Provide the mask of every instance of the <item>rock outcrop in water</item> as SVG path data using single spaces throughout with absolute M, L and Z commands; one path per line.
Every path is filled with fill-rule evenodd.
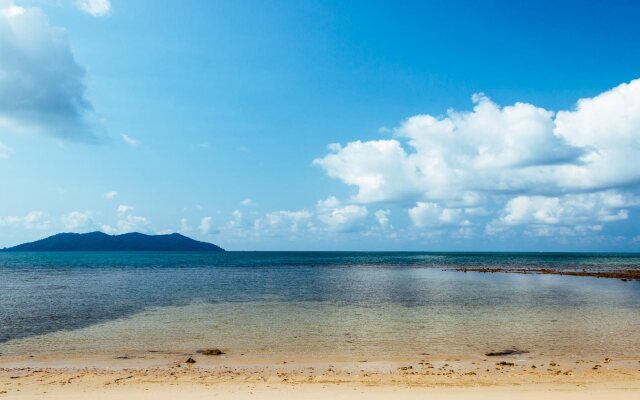
M 109 235 L 102 232 L 92 232 L 83 234 L 73 233 L 60 233 L 47 238 L 5 249 L 2 251 L 201 251 L 220 252 L 225 250 L 211 243 L 198 241 L 176 233 L 161 235 L 148 235 L 140 233 L 130 233 L 118 235 Z
M 559 275 L 589 277 L 619 279 L 623 281 L 631 281 L 636 280 L 640 281 L 640 269 L 634 268 L 634 269 L 599 271 L 592 271 L 584 270 L 580 271 L 576 270 L 560 270 L 545 268 L 533 268 L 529 269 L 523 268 L 511 268 L 507 267 L 503 268 L 499 267 L 489 268 L 464 267 L 460 268 L 451 268 L 455 271 L 465 272 L 498 273 L 509 273 L 532 274 Z
M 485 353 L 485 356 L 497 356 L 514 355 L 518 355 L 525 354 L 529 353 L 529 351 L 512 348 L 513 349 L 508 349 L 500 351 L 493 351 Z
M 197 350 L 197 353 L 202 354 L 208 356 L 214 356 L 226 354 L 224 352 L 217 348 L 213 348 L 211 349 L 207 349 Z

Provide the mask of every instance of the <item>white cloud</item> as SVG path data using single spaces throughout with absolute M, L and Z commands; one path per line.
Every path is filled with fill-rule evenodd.
M 245 216 L 241 210 L 235 209 L 231 214 L 231 218 L 227 222 L 221 229 L 227 236 L 246 237 L 253 235 L 255 225 L 255 221 Z
M 1 142 L 0 143 L 0 159 L 8 159 L 12 151 L 13 150 Z
M 208 216 L 202 218 L 199 225 L 199 229 L 202 234 L 207 234 L 211 232 L 212 226 L 212 217 Z
M 50 226 L 50 221 L 45 213 L 41 211 L 32 211 L 23 216 L 0 216 L 0 226 L 4 226 L 16 228 L 21 227 L 25 229 L 42 230 L 46 229 Z
M 126 205 L 119 205 L 116 210 L 117 218 L 116 227 L 104 223 L 101 228 L 105 233 L 116 234 L 132 232 L 136 231 L 141 232 L 146 232 L 150 230 L 151 222 L 146 217 L 134 215 L 132 213 L 134 209 L 132 206 Z
M 623 195 L 612 191 L 583 194 L 575 194 L 556 197 L 534 196 L 519 196 L 512 199 L 506 204 L 501 217 L 491 222 L 487 228 L 487 233 L 494 233 L 502 231 L 508 227 L 525 225 L 533 227 L 534 231 L 541 233 L 551 232 L 551 226 L 564 226 L 561 231 L 566 234 L 601 230 L 603 223 L 628 219 L 629 213 L 628 208 L 640 205 L 640 200 L 636 197 Z
M 365 227 L 366 218 L 369 212 L 365 206 L 351 204 L 342 206 L 338 200 L 334 197 L 330 197 L 325 200 L 318 202 L 317 209 L 317 217 L 330 231 L 343 232 L 349 232 L 361 230 Z
M 145 232 L 149 230 L 150 222 L 148 219 L 142 216 L 128 215 L 118 219 L 116 227 L 114 227 L 107 225 L 102 225 L 102 230 L 106 233 L 114 234 L 118 233 L 139 232 Z
M 0 226 L 12 226 L 16 225 L 21 224 L 23 218 L 22 217 L 14 216 L 0 216 Z
M 244 214 L 239 210 L 234 211 L 230 221 L 221 228 L 222 235 L 250 238 L 271 237 L 305 238 L 315 240 L 322 238 L 327 238 L 337 232 L 358 232 L 363 235 L 367 235 L 375 231 L 379 233 L 383 229 L 392 228 L 389 219 L 392 210 L 378 210 L 372 216 L 364 205 L 344 204 L 335 197 L 331 196 L 323 200 L 318 201 L 315 210 L 274 210 L 258 216 L 254 213 Z
M 128 145 L 135 148 L 139 147 L 142 145 L 141 141 L 138 140 L 128 135 L 124 134 L 121 135 L 121 136 L 124 142 Z
M 239 210 L 235 210 L 232 212 L 232 216 L 234 221 L 238 221 L 242 219 L 243 217 L 243 215 L 241 211 Z
M 230 226 L 237 227 L 246 226 L 247 224 L 243 214 L 241 211 L 236 209 L 232 213 L 232 218 L 230 222 Z
M 241 201 L 241 205 L 246 206 L 251 206 L 256 204 L 249 198 L 248 198 Z
M 376 219 L 378 223 L 381 227 L 385 228 L 389 226 L 389 219 L 391 212 L 389 209 L 384 210 L 380 209 L 381 210 L 377 210 L 374 214 Z
M 91 215 L 90 211 L 83 212 L 77 211 L 73 211 L 69 213 L 61 216 L 61 221 L 63 225 L 66 230 L 78 232 L 93 229 L 94 225 Z
M 329 175 L 357 189 L 351 201 L 362 204 L 383 202 L 405 208 L 409 204 L 415 204 L 408 212 L 415 227 L 458 226 L 491 219 L 500 220 L 503 228 L 513 226 L 508 220 L 517 218 L 517 208 L 527 201 L 526 217 L 522 217 L 523 223 L 543 224 L 545 219 L 580 220 L 580 224 L 593 226 L 628 217 L 627 209 L 608 208 L 603 202 L 616 196 L 629 196 L 638 189 L 640 181 L 640 80 L 634 80 L 591 98 L 579 100 L 574 110 L 555 113 L 533 105 L 519 102 L 510 106 L 500 107 L 483 94 L 473 95 L 474 109 L 470 112 L 448 111 L 445 116 L 419 115 L 407 119 L 394 130 L 394 137 L 386 140 L 356 141 L 344 145 L 330 144 L 328 154 L 313 161 Z
M 355 197 L 356 201 L 365 202 L 390 201 L 399 200 L 409 197 L 420 197 L 420 192 L 417 177 L 412 174 L 414 167 L 409 164 L 407 155 L 399 142 L 395 140 L 378 140 L 365 142 L 358 141 L 350 143 L 345 147 L 335 144 L 330 146 L 331 153 L 323 158 L 314 160 L 314 164 L 319 165 L 332 177 L 337 178 L 349 185 L 357 186 L 359 191 Z
M 105 194 L 105 198 L 111 200 L 115 198 L 118 194 L 118 192 L 116 191 L 110 191 L 106 193 Z
M 317 203 L 317 207 L 320 209 L 334 208 L 340 206 L 341 202 L 334 196 L 330 196 L 324 200 L 319 200 Z
M 116 210 L 118 216 L 122 216 L 133 211 L 134 208 L 132 206 L 126 205 L 119 205 Z
M 458 229 L 458 230 L 453 232 L 451 236 L 458 238 L 468 239 L 474 236 L 474 228 L 467 226 L 463 226 Z
M 330 175 L 358 188 L 355 200 L 364 203 L 386 201 L 428 200 L 448 203 L 465 202 L 472 196 L 478 201 L 483 193 L 499 191 L 538 190 L 540 183 L 552 183 L 545 172 L 567 163 L 578 163 L 585 150 L 570 145 L 554 133 L 553 113 L 524 103 L 501 108 L 484 96 L 475 95 L 474 100 L 475 106 L 473 112 L 459 113 L 450 110 L 446 117 L 439 118 L 428 115 L 420 115 L 407 119 L 395 131 L 396 139 L 363 142 L 357 141 L 344 146 L 333 145 L 331 153 L 314 161 Z M 413 151 L 407 152 L 404 145 Z
M 32 211 L 25 216 L 23 220 L 23 224 L 26 229 L 38 229 L 40 230 L 48 228 L 50 222 L 47 217 L 43 212 L 39 211 Z
M 283 235 L 281 234 L 293 235 L 297 234 L 302 227 L 306 227 L 312 217 L 311 213 L 305 210 L 292 211 L 286 210 L 268 212 L 264 217 L 255 220 L 254 225 L 255 232 L 260 235 L 274 236 Z
M 0 129 L 7 132 L 20 133 L 40 133 L 53 135 L 60 138 L 96 142 L 103 136 L 90 102 L 86 99 L 84 80 L 85 71 L 76 61 L 70 47 L 66 33 L 63 29 L 50 26 L 47 16 L 38 7 L 19 7 L 11 1 L 1 1 L 0 6 L 0 85 Z
M 622 84 L 595 97 L 578 100 L 576 109 L 572 111 L 562 111 L 557 114 L 555 133 L 572 145 L 585 149 L 586 154 L 579 163 L 563 167 L 556 175 L 561 187 L 579 190 L 607 189 L 640 183 L 640 78 L 627 84 Z
M 442 208 L 439 204 L 431 202 L 418 202 L 415 207 L 408 210 L 409 215 L 412 222 L 416 227 L 433 227 L 440 226 L 463 225 L 468 225 L 469 221 L 464 218 L 464 210 L 460 208 Z
M 76 0 L 76 5 L 83 11 L 95 17 L 100 17 L 109 15 L 111 9 L 111 5 L 109 0 Z
M 191 232 L 193 229 L 189 223 L 187 218 L 181 218 L 180 223 L 180 232 L 187 233 Z
M 599 222 L 609 222 L 628 218 L 628 211 L 622 207 L 635 206 L 639 203 L 637 199 L 629 198 L 614 192 L 601 192 L 589 194 L 569 195 L 558 197 L 526 196 L 519 196 L 509 201 L 505 209 L 505 214 L 501 220 L 505 223 L 511 225 L 526 222 L 532 222 L 544 224 L 574 224 L 587 221 L 595 220 Z

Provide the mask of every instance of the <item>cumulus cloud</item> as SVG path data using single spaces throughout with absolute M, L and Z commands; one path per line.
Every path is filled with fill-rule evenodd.
M 66 230 L 78 232 L 79 231 L 84 231 L 92 229 L 94 227 L 94 223 L 90 211 L 81 212 L 79 211 L 72 211 L 71 213 L 65 214 L 61 216 L 61 221 L 63 225 Z
M 110 191 L 106 193 L 105 194 L 105 198 L 111 200 L 115 198 L 118 194 L 118 192 L 116 191 Z
M 464 225 L 470 225 L 469 219 L 465 219 L 465 210 L 461 208 L 445 208 L 436 203 L 430 202 L 418 202 L 415 207 L 411 208 L 408 212 L 413 225 L 417 227 L 434 227 L 441 226 Z
M 50 26 L 47 16 L 38 7 L 19 7 L 13 1 L 0 1 L 0 84 L 0 128 L 6 132 L 23 133 L 41 133 L 53 135 L 59 138 L 93 142 L 98 141 L 103 135 L 92 107 L 85 95 L 84 70 L 76 61 L 70 47 L 66 33 L 63 29 Z
M 384 228 L 390 226 L 390 222 L 389 218 L 392 211 L 388 209 L 384 210 L 380 209 L 382 210 L 377 210 L 374 214 L 377 221 L 380 226 Z
M 390 220 L 391 210 L 378 210 L 372 216 L 365 205 L 353 204 L 344 204 L 333 195 L 317 202 L 315 209 L 285 210 L 270 211 L 260 215 L 253 213 L 246 215 L 238 210 L 234 211 L 230 221 L 221 228 L 222 234 L 250 238 L 268 237 L 309 238 L 325 238 L 337 233 L 359 233 L 363 235 L 391 227 Z
M 232 213 L 232 217 L 230 222 L 229 223 L 230 226 L 234 228 L 238 228 L 245 227 L 247 226 L 247 222 L 245 218 L 244 219 L 244 214 L 239 210 L 235 209 Z
M 150 229 L 151 223 L 145 216 L 138 216 L 133 214 L 134 208 L 128 205 L 119 205 L 116 210 L 117 218 L 116 225 L 112 226 L 104 223 L 101 228 L 105 233 L 114 234 L 133 232 L 148 232 Z
M 284 234 L 287 235 L 294 235 L 298 233 L 302 227 L 307 227 L 312 217 L 311 213 L 305 210 L 292 211 L 286 210 L 267 212 L 263 217 L 255 220 L 254 225 L 255 232 L 261 235 L 276 236 Z
M 132 212 L 134 208 L 132 206 L 126 205 L 119 205 L 116 210 L 118 216 L 122 216 L 127 214 L 128 213 Z
M 76 6 L 86 13 L 91 15 L 95 17 L 101 17 L 109 15 L 111 9 L 111 5 L 109 0 L 76 0 Z
M 553 113 L 524 103 L 501 108 L 485 96 L 477 95 L 473 97 L 475 105 L 473 112 L 457 112 L 450 110 L 446 117 L 419 115 L 407 119 L 395 131 L 395 139 L 363 142 L 357 141 L 344 146 L 334 145 L 330 147 L 331 153 L 314 161 L 330 175 L 358 188 L 355 200 L 363 203 L 389 201 L 426 200 L 453 202 L 477 202 L 485 192 L 538 191 L 541 183 L 550 183 L 546 172 L 568 163 L 579 163 L 586 149 L 573 146 L 554 133 Z M 405 151 L 405 145 L 413 151 Z
M 593 97 L 579 100 L 574 110 L 555 112 L 521 102 L 502 108 L 483 94 L 473 95 L 474 110 L 467 112 L 448 111 L 444 116 L 420 115 L 410 117 L 393 130 L 393 137 L 385 140 L 355 141 L 344 145 L 336 144 L 330 145 L 328 154 L 313 161 L 331 176 L 356 189 L 352 201 L 363 204 L 384 202 L 407 208 L 408 215 L 415 227 L 454 226 L 471 225 L 494 214 L 491 229 L 514 226 L 516 221 L 526 224 L 548 223 L 553 220 L 597 224 L 627 218 L 628 210 L 610 204 L 615 200 L 628 197 L 640 184 L 640 80 L 634 80 Z M 638 203 L 624 202 L 624 207 L 636 207 Z
M 38 230 L 43 230 L 48 228 L 50 224 L 50 221 L 48 217 L 44 212 L 40 211 L 32 211 L 23 216 L 0 216 L 0 226 L 4 226 L 16 228 L 20 228 Z
M 580 160 L 584 162 L 565 166 L 562 170 L 557 172 L 557 179 L 561 187 L 576 190 L 590 190 L 622 187 L 640 184 L 640 78 L 593 97 L 579 100 L 575 110 L 559 112 L 555 120 L 555 133 L 571 145 L 584 149 L 586 155 Z
M 187 233 L 191 232 L 193 229 L 189 223 L 188 219 L 186 218 L 181 218 L 180 223 L 180 229 L 179 227 L 180 232 Z
M 640 199 L 634 196 L 626 196 L 612 191 L 583 194 L 575 194 L 556 197 L 534 196 L 518 196 L 512 199 L 506 204 L 501 217 L 491 222 L 487 227 L 487 233 L 494 233 L 502 231 L 508 227 L 525 225 L 532 227 L 534 232 L 543 233 L 550 232 L 553 226 L 565 233 L 582 233 L 601 230 L 603 223 L 615 221 L 626 220 L 629 216 L 628 208 L 640 205 Z
M 256 204 L 251 200 L 253 199 L 248 198 L 241 201 L 241 205 L 246 206 L 251 206 Z
M 334 197 L 330 197 L 317 203 L 317 208 L 318 218 L 329 230 L 339 232 L 350 232 L 360 230 L 364 228 L 366 219 L 369 213 L 365 206 L 352 204 L 343 205 Z
M 406 198 L 421 197 L 420 183 L 414 173 L 415 166 L 412 166 L 400 142 L 395 140 L 379 140 L 364 142 L 358 141 L 350 143 L 344 147 L 338 144 L 329 145 L 331 153 L 322 158 L 314 160 L 314 164 L 321 166 L 330 176 L 339 179 L 349 185 L 359 188 L 354 200 L 364 203 L 382 201 L 392 201 Z
M 208 216 L 202 218 L 198 227 L 201 233 L 203 234 L 207 234 L 211 232 L 212 228 L 212 217 Z

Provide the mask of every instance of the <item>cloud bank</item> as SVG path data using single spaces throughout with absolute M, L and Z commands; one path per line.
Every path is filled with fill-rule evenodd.
M 44 230 L 48 228 L 50 224 L 50 221 L 47 215 L 41 211 L 31 211 L 23 216 L 0 216 L 0 227 L 4 227 L 21 228 L 29 230 Z
M 633 80 L 591 98 L 580 99 L 573 110 L 555 112 L 522 102 L 501 107 L 482 94 L 473 95 L 473 110 L 466 112 L 450 110 L 444 116 L 416 115 L 402 122 L 389 139 L 330 145 L 328 154 L 313 161 L 329 175 L 357 189 L 351 200 L 355 204 L 387 203 L 405 208 L 414 228 L 454 227 L 459 232 L 461 227 L 470 227 L 485 224 L 484 233 L 496 234 L 518 226 L 533 227 L 536 232 L 549 232 L 543 226 L 563 226 L 571 233 L 599 230 L 603 224 L 629 218 L 629 209 L 639 205 L 635 193 L 640 182 L 640 80 Z

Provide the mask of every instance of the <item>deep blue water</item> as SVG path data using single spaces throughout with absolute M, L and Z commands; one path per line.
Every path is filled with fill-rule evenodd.
M 453 253 L 270 252 L 182 253 L 98 253 L 64 252 L 60 253 L 0 253 L 0 342 L 66 329 L 80 328 L 104 321 L 127 316 L 150 307 L 184 305 L 195 301 L 216 302 L 276 301 L 295 302 L 329 302 L 333 304 L 372 307 L 387 303 L 405 306 L 454 305 L 467 308 L 507 305 L 511 307 L 596 307 L 640 310 L 640 283 L 596 278 L 448 272 L 434 280 L 411 272 L 428 268 L 437 270 L 460 267 L 503 267 L 595 270 L 640 268 L 640 255 L 626 254 Z

